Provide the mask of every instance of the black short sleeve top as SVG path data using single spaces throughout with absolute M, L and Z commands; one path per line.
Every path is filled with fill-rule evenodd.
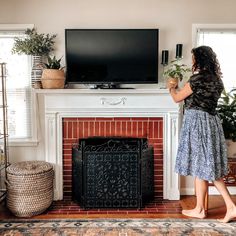
M 186 109 L 193 109 L 202 110 L 214 115 L 216 114 L 216 109 L 218 101 L 224 88 L 222 80 L 218 78 L 215 75 L 205 72 L 197 74 L 191 76 L 189 81 L 191 89 L 192 89 L 193 93 L 184 100 Z

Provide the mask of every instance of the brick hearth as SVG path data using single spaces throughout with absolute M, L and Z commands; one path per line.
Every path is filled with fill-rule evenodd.
M 85 138 L 93 136 L 114 136 L 147 138 L 149 142 L 154 148 L 154 180 L 155 198 L 163 198 L 163 119 L 161 118 L 146 117 L 132 118 L 123 117 L 105 118 L 98 117 L 92 118 L 88 118 L 85 117 L 81 118 L 63 118 L 63 187 L 63 195 L 65 199 L 70 199 L 72 194 L 72 144 L 77 143 L 80 138 Z

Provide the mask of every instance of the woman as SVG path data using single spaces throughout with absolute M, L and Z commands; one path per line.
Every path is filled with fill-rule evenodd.
M 176 86 L 168 82 L 168 87 L 173 100 L 178 103 L 184 100 L 185 104 L 185 111 L 176 161 L 175 171 L 183 176 L 190 175 L 195 177 L 195 182 L 197 202 L 195 208 L 190 210 L 183 210 L 182 214 L 190 217 L 205 218 L 206 216 L 204 206 L 208 185 L 208 181 L 212 181 L 222 196 L 225 202 L 227 210 L 225 217 L 220 221 L 226 223 L 236 217 L 236 207 L 232 200 L 223 180 L 222 177 L 227 174 L 227 160 L 225 142 L 222 126 L 219 118 L 216 113 L 216 109 L 218 100 L 224 87 L 221 78 L 221 70 L 216 55 L 210 47 L 206 46 L 202 46 L 192 49 L 192 68 L 193 74 L 182 89 L 177 90 Z

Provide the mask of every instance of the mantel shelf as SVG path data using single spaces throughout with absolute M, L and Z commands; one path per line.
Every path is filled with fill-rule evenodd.
M 33 89 L 34 93 L 39 94 L 82 94 L 125 94 L 147 94 L 145 93 L 152 94 L 169 94 L 168 90 L 166 89 L 141 89 L 137 88 L 139 89 Z

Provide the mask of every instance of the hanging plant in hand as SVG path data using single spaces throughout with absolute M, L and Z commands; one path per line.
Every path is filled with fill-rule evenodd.
M 174 78 L 180 80 L 178 81 L 182 81 L 184 77 L 185 74 L 189 72 L 191 72 L 191 70 L 187 65 L 183 64 L 179 64 L 177 59 L 173 61 L 172 60 L 168 68 L 164 73 L 164 75 L 168 77 L 169 78 Z

